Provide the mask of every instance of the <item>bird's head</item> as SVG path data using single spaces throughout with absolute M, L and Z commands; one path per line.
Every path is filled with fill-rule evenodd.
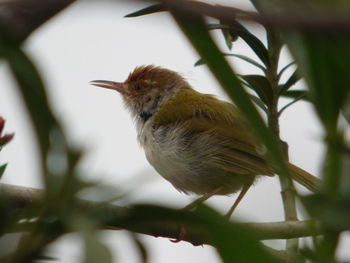
M 102 80 L 96 80 L 89 82 L 93 85 L 118 91 L 122 96 L 126 106 L 135 117 L 139 117 L 145 121 L 155 113 L 167 100 L 181 89 L 190 86 L 178 73 L 167 69 L 150 65 L 142 66 L 136 67 L 134 71 L 130 73 L 127 79 L 123 82 L 117 82 Z

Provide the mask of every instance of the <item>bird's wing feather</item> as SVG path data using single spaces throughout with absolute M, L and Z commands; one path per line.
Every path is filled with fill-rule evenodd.
M 165 127 L 182 126 L 186 132 L 183 136 L 188 139 L 193 151 L 196 151 L 196 146 L 193 142 L 195 138 L 199 138 L 198 143 L 206 147 L 210 151 L 214 153 L 215 163 L 218 169 L 225 170 L 240 174 L 262 174 L 271 175 L 272 173 L 257 150 L 257 145 L 244 122 L 235 108 L 231 104 L 221 101 L 210 95 L 198 93 L 192 90 L 184 90 L 170 99 L 154 116 L 154 124 L 155 128 L 162 126 Z M 204 150 L 198 145 L 198 152 Z
M 212 158 L 215 158 L 215 165 L 220 169 L 229 172 L 235 171 L 235 173 L 242 174 L 253 174 L 272 175 L 273 173 L 257 150 L 257 147 L 251 143 L 240 139 L 240 135 L 237 136 L 236 130 L 225 125 L 213 125 L 209 120 L 201 118 L 194 118 L 184 122 L 183 125 L 186 125 L 187 135 L 189 141 L 197 136 L 198 136 L 198 148 L 192 141 L 191 150 L 203 151 L 205 149 L 210 152 L 214 153 Z

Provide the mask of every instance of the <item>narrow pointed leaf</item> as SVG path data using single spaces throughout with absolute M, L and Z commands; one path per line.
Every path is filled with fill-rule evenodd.
M 298 65 L 298 69 L 305 78 L 308 88 L 310 98 L 315 106 L 316 112 L 323 126 L 328 143 L 325 158 L 323 162 L 324 166 L 323 175 L 323 187 L 324 191 L 331 195 L 337 195 L 341 190 L 345 181 L 342 175 L 345 172 L 343 163 L 344 153 L 340 153 L 338 144 L 343 144 L 343 139 L 341 134 L 344 133 L 343 128 L 338 125 L 342 110 L 350 93 L 350 69 L 349 65 L 350 55 L 350 36 L 348 28 L 340 28 L 337 30 L 317 26 L 309 30 L 304 29 L 296 32 L 284 32 L 284 37 L 290 50 Z M 343 12 L 343 7 L 335 12 Z M 324 240 L 329 240 L 330 236 L 326 236 Z M 337 243 L 335 238 L 332 246 Z
M 252 65 L 257 67 L 263 71 L 264 72 L 266 72 L 266 68 L 262 65 L 254 60 L 246 56 L 237 54 L 226 54 L 226 56 L 230 56 L 238 58 Z
M 254 60 L 246 56 L 238 54 L 228 53 L 223 53 L 224 56 L 230 56 L 241 59 L 242 60 L 254 66 L 255 66 L 260 69 L 264 72 L 266 72 L 266 68 L 262 65 Z M 205 64 L 205 61 L 203 59 L 199 59 L 194 65 L 195 66 L 197 66 Z
M 56 124 L 55 118 L 50 110 L 45 89 L 40 75 L 34 64 L 27 55 L 23 52 L 18 43 L 8 31 L 9 30 L 0 20 L 0 52 L 2 57 L 7 61 L 12 72 L 18 84 L 19 91 L 23 98 L 31 119 L 34 125 L 35 133 L 39 142 L 42 165 L 44 166 L 49 147 L 49 141 L 50 133 L 55 125 L 57 129 L 59 129 Z M 46 181 L 46 173 L 43 174 Z
M 289 63 L 281 69 L 278 74 L 278 79 L 280 79 L 283 73 L 289 68 L 294 65 L 295 65 L 295 62 L 294 61 Z
M 268 109 L 267 108 L 263 102 L 259 97 L 252 95 L 250 95 L 251 100 L 261 109 L 267 114 L 268 113 Z
M 270 105 L 272 100 L 272 90 L 269 82 L 265 76 L 259 75 L 241 75 L 240 77 L 248 83 L 250 87 L 254 90 L 259 97 L 266 105 Z
M 288 80 L 281 86 L 281 92 L 283 92 L 287 90 L 293 86 L 296 82 L 298 82 L 301 78 L 297 70 L 295 70 Z
M 288 90 L 281 93 L 281 96 L 289 98 L 297 99 L 298 98 L 302 98 L 303 100 L 310 101 L 309 97 L 308 96 L 308 91 L 304 90 Z
M 194 66 L 196 67 L 197 66 L 204 65 L 205 63 L 204 59 L 202 58 L 199 59 L 199 60 L 195 62 Z
M 246 28 L 242 29 L 239 27 L 236 32 L 249 46 L 260 59 L 266 66 L 269 65 L 269 60 L 267 50 L 263 43 L 256 37 L 247 30 L 245 29 Z
M 300 100 L 302 100 L 304 96 L 304 95 L 301 96 L 296 98 L 281 108 L 278 113 L 279 116 L 289 107 Z
M 7 163 L 0 166 L 0 180 L 3 175 L 6 169 L 7 165 Z
M 163 6 L 162 4 L 154 4 L 152 5 L 142 9 L 135 12 L 130 13 L 124 16 L 125 17 L 136 17 L 151 14 L 164 11 L 166 10 Z
M 233 45 L 232 46 L 233 38 L 231 36 L 230 32 L 228 32 L 230 31 L 226 29 L 222 29 L 221 31 L 225 40 L 226 45 L 229 50 L 231 50 Z
M 336 31 L 329 32 L 320 30 L 311 32 L 303 32 L 297 35 L 293 34 L 289 35 L 285 34 L 289 47 L 298 64 L 298 68 L 303 76 L 307 76 L 305 79 L 308 85 L 310 96 L 315 104 L 318 114 L 324 126 L 331 137 L 337 137 L 337 126 L 340 110 L 344 104 L 350 89 L 350 71 L 348 62 L 350 59 L 350 35 L 348 32 Z
M 222 217 L 213 211 L 199 207 L 198 213 L 207 227 L 210 237 L 214 244 L 221 258 L 225 263 L 238 262 L 278 262 L 264 250 L 259 242 L 254 242 L 254 234 L 248 229 L 238 229 L 233 227 Z M 231 238 L 233 234 L 236 238 Z
M 48 194 L 53 194 L 55 191 L 50 191 L 49 187 L 56 187 L 59 185 L 51 185 L 49 181 L 53 172 L 49 168 L 48 157 L 51 152 L 59 150 L 63 158 L 68 156 L 69 148 L 63 131 L 52 111 L 47 96 L 45 87 L 40 74 L 35 65 L 27 54 L 23 50 L 18 43 L 8 31 L 10 30 L 0 21 L 0 55 L 7 61 L 12 74 L 17 82 L 18 89 L 22 97 L 34 127 L 36 137 L 39 145 L 41 161 L 41 169 L 44 183 Z M 74 173 L 65 173 L 65 167 L 61 174 L 60 179 L 64 176 L 75 177 Z M 51 143 L 53 137 L 60 138 L 59 143 Z M 65 184 L 59 184 L 62 186 Z
M 264 44 L 255 36 L 248 31 L 243 25 L 236 21 L 232 23 L 230 20 L 230 24 L 228 26 L 231 32 L 231 34 L 235 34 L 242 38 L 266 66 L 269 65 L 269 58 L 267 50 Z M 212 24 L 214 25 L 209 25 L 209 29 L 227 29 L 227 25 L 216 24 Z
M 221 27 L 221 31 L 223 35 L 227 46 L 229 50 L 231 50 L 233 45 L 232 43 L 238 39 L 238 35 L 235 31 L 230 29 L 230 27 L 226 28 L 223 27 L 222 29 Z M 220 20 L 220 25 L 224 25 L 226 24 L 224 20 Z

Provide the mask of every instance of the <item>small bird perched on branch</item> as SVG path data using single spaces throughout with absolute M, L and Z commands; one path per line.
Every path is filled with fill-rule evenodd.
M 213 195 L 226 195 L 242 190 L 228 214 L 230 215 L 258 175 L 273 176 L 275 172 L 266 162 L 258 150 L 258 146 L 241 116 L 233 105 L 215 98 L 214 96 L 197 92 L 191 86 L 182 76 L 175 72 L 164 68 L 149 65 L 137 67 L 124 82 L 117 82 L 101 80 L 91 81 L 92 85 L 115 90 L 121 94 L 127 108 L 135 120 L 138 134 L 138 139 L 145 152 L 147 159 L 157 172 L 181 192 L 203 195 L 200 199 L 205 200 Z M 288 163 L 293 179 L 315 192 L 318 188 L 319 180 L 315 177 L 298 167 Z

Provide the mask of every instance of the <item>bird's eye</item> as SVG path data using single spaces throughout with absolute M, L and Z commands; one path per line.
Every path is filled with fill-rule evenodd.
M 148 97 L 146 100 L 146 102 L 150 102 L 151 101 L 151 97 Z
M 136 85 L 136 90 L 141 90 L 141 86 L 140 85 Z

